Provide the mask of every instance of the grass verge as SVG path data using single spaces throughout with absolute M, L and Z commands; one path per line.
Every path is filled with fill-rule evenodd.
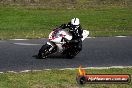
M 54 70 L 45 71 L 47 70 L 42 71 L 38 71 L 36 72 L 32 71 L 27 73 L 6 73 L 0 74 L 0 88 L 81 88 L 79 87 L 84 88 L 131 88 L 132 86 L 132 82 L 129 84 L 92 84 L 80 85 L 76 83 L 76 76 L 78 72 L 78 70 L 57 70 L 54 69 Z M 87 74 L 128 74 L 132 75 L 132 68 L 122 68 L 124 69 L 118 68 L 112 68 L 108 69 L 90 69 L 86 70 Z
M 63 23 L 67 23 L 71 18 L 76 17 L 80 18 L 81 24 L 84 29 L 90 30 L 90 36 L 117 36 L 121 35 L 128 36 L 132 36 L 132 15 L 131 17 L 132 12 L 131 8 L 127 7 L 113 7 L 99 8 L 79 9 L 54 9 L 34 8 L 28 8 L 16 6 L 15 7 L 9 6 L 6 7 L 2 6 L 1 5 L 0 12 L 0 39 L 4 39 L 21 38 L 39 38 L 48 37 L 48 35 L 52 29 L 53 30 L 56 27 L 60 26 Z

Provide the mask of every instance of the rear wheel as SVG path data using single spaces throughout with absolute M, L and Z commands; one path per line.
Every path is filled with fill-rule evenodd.
M 62 53 L 64 56 L 65 54 L 67 58 L 71 59 L 75 57 L 80 51 L 76 48 L 76 45 L 71 44 L 63 46 L 66 48 Z M 68 46 L 68 47 L 67 48 L 67 46 Z
M 80 52 L 74 49 L 74 50 L 69 49 L 66 53 L 66 57 L 70 59 L 74 58 L 74 57 Z
M 66 54 L 67 59 L 68 58 L 71 59 L 75 57 L 74 55 L 69 52 Z

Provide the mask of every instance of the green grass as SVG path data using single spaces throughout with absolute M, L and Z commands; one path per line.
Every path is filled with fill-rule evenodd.
M 110 36 L 121 35 L 132 36 L 132 15 L 131 17 L 132 12 L 131 8 L 125 7 L 127 8 L 119 7 L 113 7 L 99 8 L 79 9 L 53 9 L 33 8 L 28 8 L 16 6 L 12 7 L 9 6 L 5 7 L 1 6 L 0 11 L 0 39 L 22 38 L 39 38 L 48 37 L 48 35 L 50 32 L 52 30 L 57 27 L 63 23 L 66 23 L 71 20 L 70 19 L 74 17 L 78 17 L 80 19 L 82 27 L 85 29 L 90 30 L 90 36 Z
M 53 69 L 55 70 L 48 70 L 50 71 L 43 70 L 45 71 L 40 71 L 34 72 L 34 71 L 26 73 L 6 73 L 0 74 L 0 88 L 83 88 L 81 87 L 86 88 L 131 88 L 132 86 L 132 82 L 129 84 L 91 84 L 81 85 L 77 84 L 76 79 L 76 75 L 77 77 L 78 70 L 57 70 Z M 128 74 L 132 75 L 132 68 L 126 68 L 122 69 L 113 68 L 109 69 L 89 69 L 86 71 L 88 75 L 89 74 Z

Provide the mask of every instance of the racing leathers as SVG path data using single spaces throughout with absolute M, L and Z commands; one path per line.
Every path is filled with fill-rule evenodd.
M 81 51 L 82 49 L 82 42 L 81 38 L 84 37 L 82 35 L 83 31 L 81 25 L 76 26 L 71 24 L 71 22 L 67 23 L 69 24 L 63 24 L 59 27 L 63 29 L 69 28 L 69 31 L 72 35 L 72 40 L 68 41 L 67 39 L 68 43 L 69 43 L 73 44 L 76 48 L 77 49 L 79 50 L 77 51 Z

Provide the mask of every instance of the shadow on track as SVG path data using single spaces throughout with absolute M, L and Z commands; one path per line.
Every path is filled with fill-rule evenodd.
M 50 55 L 45 59 L 71 59 L 66 57 L 67 56 L 53 54 L 51 55 Z M 37 56 L 39 55 L 35 55 L 31 56 L 34 57 L 36 59 L 41 59 Z

